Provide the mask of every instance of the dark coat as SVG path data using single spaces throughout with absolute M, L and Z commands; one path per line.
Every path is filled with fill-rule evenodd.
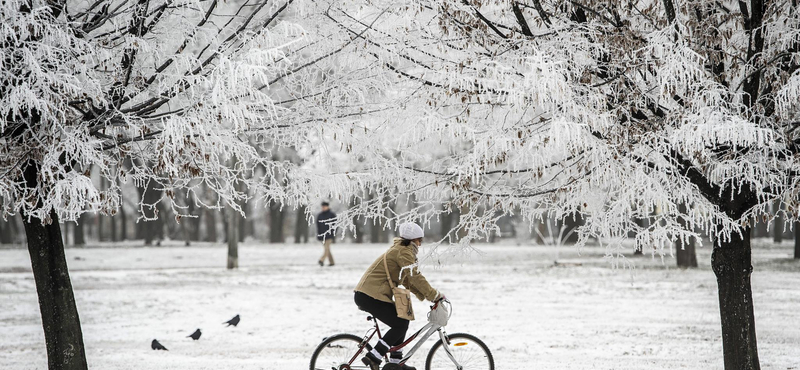
M 317 239 L 320 241 L 330 238 L 330 239 L 334 239 L 333 235 L 333 231 L 329 225 L 326 221 L 330 221 L 336 218 L 336 214 L 330 210 L 324 211 L 318 214 L 316 222 L 317 228 Z

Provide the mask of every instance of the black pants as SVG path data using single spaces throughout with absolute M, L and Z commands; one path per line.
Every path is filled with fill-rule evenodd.
M 396 346 L 403 343 L 409 326 L 409 320 L 404 319 L 397 317 L 396 309 L 394 304 L 375 299 L 361 292 L 355 292 L 354 300 L 359 309 L 367 312 L 382 322 L 390 327 L 383 337 L 384 342 L 390 346 Z

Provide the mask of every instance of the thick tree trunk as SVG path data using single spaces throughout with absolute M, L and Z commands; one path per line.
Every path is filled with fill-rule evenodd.
M 26 236 L 37 293 L 45 339 L 49 370 L 87 370 L 87 364 L 80 322 L 71 284 L 58 217 L 55 212 L 51 212 L 47 224 L 37 218 L 33 218 L 24 213 L 21 214 Z M 28 187 L 35 187 L 38 180 L 38 166 L 31 161 L 24 171 L 24 177 Z
M 228 218 L 227 235 L 226 234 L 228 248 L 227 265 L 227 269 L 233 269 L 238 268 L 238 244 L 239 240 L 238 235 L 238 224 L 241 217 L 238 213 L 231 209 L 229 209 L 227 213 Z
M 306 206 L 299 206 L 296 212 L 295 226 L 294 233 L 294 244 L 304 243 L 308 243 L 308 228 L 309 226 L 305 215 L 306 211 Z
M 794 259 L 800 259 L 800 222 L 795 222 L 794 229 Z
M 718 285 L 725 370 L 760 370 L 757 349 L 753 301 L 750 278 L 752 271 L 750 237 L 750 228 L 742 231 L 742 239 L 736 234 L 731 234 L 731 240 L 727 241 L 717 238 L 712 255 L 712 267 L 717 279 Z
M 48 369 L 53 370 L 86 370 L 87 364 L 79 316 L 75 302 L 63 245 L 61 232 L 55 213 L 51 213 L 52 222 L 48 225 L 43 225 L 39 219 L 32 219 L 28 223 L 27 216 L 22 215 L 28 242 L 28 247 L 35 281 L 45 337 L 48 360 Z

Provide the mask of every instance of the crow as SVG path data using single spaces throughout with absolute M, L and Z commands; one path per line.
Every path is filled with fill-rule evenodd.
M 169 350 L 165 347 L 155 339 L 151 342 L 151 346 L 152 350 L 163 350 L 167 351 Z
M 240 317 L 237 313 L 237 315 L 228 321 L 227 321 L 222 324 L 228 324 L 228 327 L 232 325 L 232 326 L 236 327 L 240 321 Z
M 198 340 L 202 334 L 200 329 L 197 329 L 196 331 L 191 334 L 192 335 L 186 336 L 191 338 L 194 340 Z

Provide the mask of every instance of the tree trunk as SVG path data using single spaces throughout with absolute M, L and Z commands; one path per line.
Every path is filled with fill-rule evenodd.
M 84 224 L 85 216 L 81 215 L 76 221 L 73 225 L 73 245 L 80 246 L 85 245 Z
M 676 251 L 677 266 L 685 268 L 694 268 L 698 267 L 695 246 L 695 240 L 693 237 L 685 243 L 681 240 L 677 240 L 675 245 Z M 686 213 L 687 209 L 686 204 L 679 204 L 679 213 Z M 689 226 L 685 220 L 681 219 L 681 225 L 688 230 Z
M 458 210 L 456 220 L 456 226 L 461 223 L 461 219 L 462 215 L 467 214 L 469 209 L 465 206 L 463 206 L 459 209 Z M 466 237 L 467 233 L 467 232 L 466 228 L 461 227 L 463 228 L 458 229 L 455 235 L 458 241 Z
M 750 237 L 750 228 L 743 230 L 741 239 L 736 233 L 731 234 L 731 240 L 727 241 L 717 238 L 712 255 L 712 268 L 716 276 L 719 289 L 719 297 L 725 370 L 760 370 L 757 349 L 753 302 L 750 278 L 752 271 Z
M 190 232 L 186 219 L 181 219 L 183 220 L 178 221 L 180 230 L 182 234 L 184 240 L 185 246 L 189 246 L 191 245 Z
M 689 268 L 694 268 L 698 267 L 698 264 L 696 254 L 696 244 L 694 238 L 692 238 L 686 243 L 684 243 L 680 240 L 676 241 L 676 258 L 678 267 Z
M 800 259 L 800 228 L 800 222 L 795 222 L 794 231 L 794 259 Z
M 583 219 L 578 213 L 574 213 L 571 215 L 566 217 L 562 220 L 563 226 L 565 229 L 562 237 L 566 238 L 562 241 L 566 244 L 573 244 L 577 243 L 578 239 L 578 234 L 577 229 L 583 225 Z
M 769 232 L 767 223 L 763 221 L 762 217 L 757 215 L 754 222 L 755 228 L 752 236 L 758 238 L 763 238 L 769 236 Z
M 119 215 L 119 240 L 128 240 L 128 217 L 125 212 L 125 207 L 123 204 L 122 199 L 120 196 Z
M 370 236 L 370 242 L 373 243 L 379 243 L 381 242 L 382 232 L 382 224 L 380 219 L 373 219 L 372 222 Z
M 784 229 L 785 223 L 781 214 L 780 211 L 783 204 L 781 201 L 775 201 L 773 204 L 773 211 L 776 215 L 774 219 L 773 226 L 773 239 L 774 243 L 778 244 L 782 243 Z
M 109 219 L 109 225 L 111 240 L 113 242 L 117 242 L 118 240 L 117 232 L 116 227 L 117 222 L 116 221 L 116 217 L 114 216 L 110 216 Z
M 451 228 L 452 222 L 452 212 L 446 212 L 439 215 L 440 227 L 440 233 L 442 239 L 448 236 Z
M 41 220 L 33 218 L 29 223 L 26 214 L 22 217 L 27 237 L 29 250 L 45 337 L 48 360 L 48 369 L 53 370 L 86 370 L 87 366 L 80 321 L 74 297 L 64 250 L 61 233 L 56 214 L 51 212 L 51 223 L 47 225 L 42 224 Z
M 247 235 L 247 231 L 246 229 L 248 222 L 247 215 L 248 213 L 247 204 L 244 200 L 238 203 L 242 210 L 244 217 L 240 216 L 240 218 L 237 222 L 237 226 L 238 228 L 237 232 L 238 240 L 242 243 Z
M 305 214 L 306 210 L 306 206 L 299 206 L 296 212 L 295 226 L 294 233 L 294 244 L 304 243 L 308 243 L 308 228 L 309 226 Z
M 188 222 L 187 226 L 189 234 L 189 241 L 199 241 L 200 227 L 202 220 L 203 212 L 196 207 L 195 202 L 194 195 L 192 195 L 187 198 L 187 212 L 192 215 L 196 216 L 189 219 L 184 222 Z
M 141 208 L 145 219 L 150 219 L 149 221 L 143 220 L 137 223 L 137 238 L 144 239 L 145 245 L 151 245 L 154 239 L 160 240 L 163 236 L 163 225 L 159 216 L 160 211 L 160 202 L 162 191 L 156 188 L 161 185 L 154 179 L 149 179 L 145 187 L 136 187 L 140 198 L 145 206 Z M 146 206 L 151 204 L 152 207 Z
M 650 217 L 645 217 L 647 218 L 635 218 L 634 222 L 641 228 L 649 228 L 650 224 Z M 637 256 L 642 256 L 643 254 L 643 245 L 639 245 L 638 242 L 635 246 L 634 254 L 632 255 Z
M 216 210 L 206 208 L 202 211 L 206 214 L 205 215 L 206 232 L 205 241 L 210 242 L 217 242 L 218 237 L 216 227 L 217 227 L 216 216 Z
M 281 204 L 277 202 L 273 202 L 271 201 L 269 205 L 269 237 L 270 243 L 282 243 L 285 241 L 284 234 L 284 213 L 281 209 Z
M 13 244 L 13 232 L 11 226 L 12 219 L 7 220 L 0 220 L 0 244 Z
M 354 232 L 354 243 L 360 244 L 364 242 L 364 234 L 365 232 L 363 227 L 363 218 L 354 216 L 353 219 L 354 229 L 353 234 Z
M 105 241 L 107 240 L 107 236 L 105 232 L 104 221 L 105 221 L 103 215 L 102 217 L 100 213 L 96 214 L 94 218 L 97 229 L 97 241 Z
M 546 216 L 542 216 L 542 219 L 536 221 L 536 228 L 533 229 L 533 236 L 536 240 L 536 244 L 543 245 L 547 243 L 547 225 L 551 220 Z
M 238 268 L 238 244 L 239 240 L 238 235 L 238 224 L 241 217 L 239 213 L 235 212 L 233 209 L 228 209 L 228 220 L 227 235 L 226 235 L 228 247 L 227 269 L 233 269 Z
M 141 239 L 142 240 L 146 238 L 146 227 L 145 222 L 137 219 L 135 225 L 134 223 L 135 228 L 135 232 L 134 239 L 138 239 L 137 240 Z
M 64 246 L 57 214 L 51 211 L 47 225 L 37 218 L 31 218 L 25 213 L 21 214 L 26 236 L 37 293 L 46 345 L 48 360 L 48 370 L 87 370 L 87 365 L 80 321 L 75 301 L 64 250 Z M 35 188 L 38 180 L 38 166 L 31 161 L 24 171 L 24 179 L 29 187 Z

